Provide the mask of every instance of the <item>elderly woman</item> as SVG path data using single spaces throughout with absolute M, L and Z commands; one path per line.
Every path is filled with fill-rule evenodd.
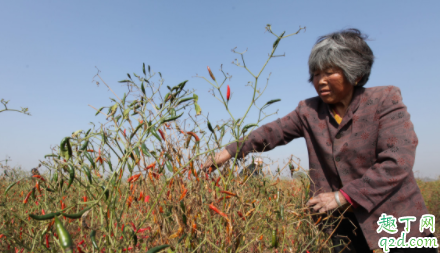
M 333 245 L 341 245 L 340 240 L 349 243 L 344 252 L 370 252 L 381 247 L 377 244 L 381 237 L 400 237 L 406 224 L 396 221 L 398 232 L 392 235 L 379 228 L 378 221 L 382 214 L 392 215 L 396 218 L 407 216 L 416 216 L 416 221 L 411 222 L 410 231 L 406 233 L 405 243 L 412 237 L 426 237 L 433 236 L 428 228 L 419 232 L 420 217 L 428 212 L 412 171 L 418 140 L 407 109 L 402 100 L 400 89 L 393 86 L 363 87 L 369 79 L 374 57 L 372 51 L 365 41 L 366 37 L 358 29 L 348 29 L 321 37 L 314 46 L 309 58 L 309 82 L 313 83 L 318 96 L 300 101 L 296 109 L 287 115 L 253 131 L 246 140 L 231 144 L 215 156 L 215 163 L 220 166 L 237 153 L 241 157 L 251 152 L 261 152 L 271 150 L 280 145 L 284 145 L 296 138 L 305 137 L 309 156 L 309 174 L 312 182 L 310 188 L 312 197 L 307 204 L 313 211 L 321 213 L 336 211 L 333 215 L 348 208 L 340 225 L 331 227 L 327 232 L 332 234 Z M 439 252 L 433 248 L 391 248 L 391 252 Z M 344 246 L 334 247 L 335 252 L 340 252 Z M 213 165 L 209 160 L 204 167 Z

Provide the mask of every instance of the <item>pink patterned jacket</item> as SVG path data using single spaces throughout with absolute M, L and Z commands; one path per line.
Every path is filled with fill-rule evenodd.
M 277 146 L 284 145 L 296 138 L 305 137 L 309 158 L 309 174 L 313 182 L 310 187 L 311 196 L 326 192 L 332 192 L 341 189 L 353 200 L 359 205 L 354 212 L 371 250 L 379 248 L 378 242 L 381 237 L 399 237 L 404 228 L 404 224 L 397 221 L 398 233 L 390 234 L 384 231 L 376 233 L 378 226 L 377 222 L 382 213 L 398 218 L 404 216 L 415 216 L 417 220 L 411 223 L 411 229 L 405 238 L 427 236 L 431 233 L 426 229 L 421 233 L 419 229 L 419 223 L 422 215 L 428 212 L 412 171 L 415 157 L 415 152 L 418 142 L 410 116 L 402 100 L 400 89 L 393 86 L 383 86 L 370 88 L 355 88 L 353 98 L 346 114 L 342 120 L 341 124 L 337 124 L 329 107 L 318 96 L 300 102 L 296 109 L 282 118 L 260 127 L 251 133 L 245 142 L 234 143 L 226 147 L 229 153 L 234 156 L 240 144 L 239 157 L 255 151 L 260 152 L 271 150 Z

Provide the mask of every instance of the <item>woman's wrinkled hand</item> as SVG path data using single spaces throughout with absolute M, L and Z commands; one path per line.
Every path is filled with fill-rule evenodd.
M 336 201 L 334 192 L 331 192 L 327 193 L 322 193 L 316 196 L 311 198 L 306 204 L 308 206 L 314 208 L 312 209 L 316 211 L 319 213 L 323 213 L 334 209 L 339 208 L 339 207 Z M 348 202 L 342 194 L 343 193 L 337 192 L 339 195 L 339 199 L 342 205 L 343 206 L 348 203 Z
M 202 170 L 206 172 L 211 168 L 211 172 L 215 170 L 217 165 L 217 167 L 219 167 L 226 162 L 232 157 L 226 149 L 223 149 L 223 150 L 216 154 L 213 160 L 212 157 L 208 157 L 208 159 L 204 162 L 202 166 Z

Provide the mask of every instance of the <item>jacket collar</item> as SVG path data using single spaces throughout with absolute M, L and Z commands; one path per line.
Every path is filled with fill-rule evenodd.
M 361 98 L 366 88 L 360 87 L 354 89 L 352 100 L 347 110 L 347 112 L 344 116 L 341 123 L 339 124 L 338 129 L 338 130 L 345 126 L 350 120 L 352 120 L 354 114 L 357 110 L 360 104 Z M 327 110 L 331 119 L 332 117 L 335 122 L 337 121 L 334 119 L 333 113 L 330 106 L 326 103 Z

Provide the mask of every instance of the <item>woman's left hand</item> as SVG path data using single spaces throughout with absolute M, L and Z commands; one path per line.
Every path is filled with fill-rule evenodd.
M 330 192 L 328 193 L 322 193 L 316 196 L 311 198 L 306 204 L 307 206 L 311 206 L 315 211 L 318 211 L 318 213 L 322 213 L 335 209 L 339 207 L 336 201 L 334 192 Z M 342 205 L 344 205 L 348 202 L 342 194 L 338 190 L 337 192 L 339 196 L 339 199 Z

